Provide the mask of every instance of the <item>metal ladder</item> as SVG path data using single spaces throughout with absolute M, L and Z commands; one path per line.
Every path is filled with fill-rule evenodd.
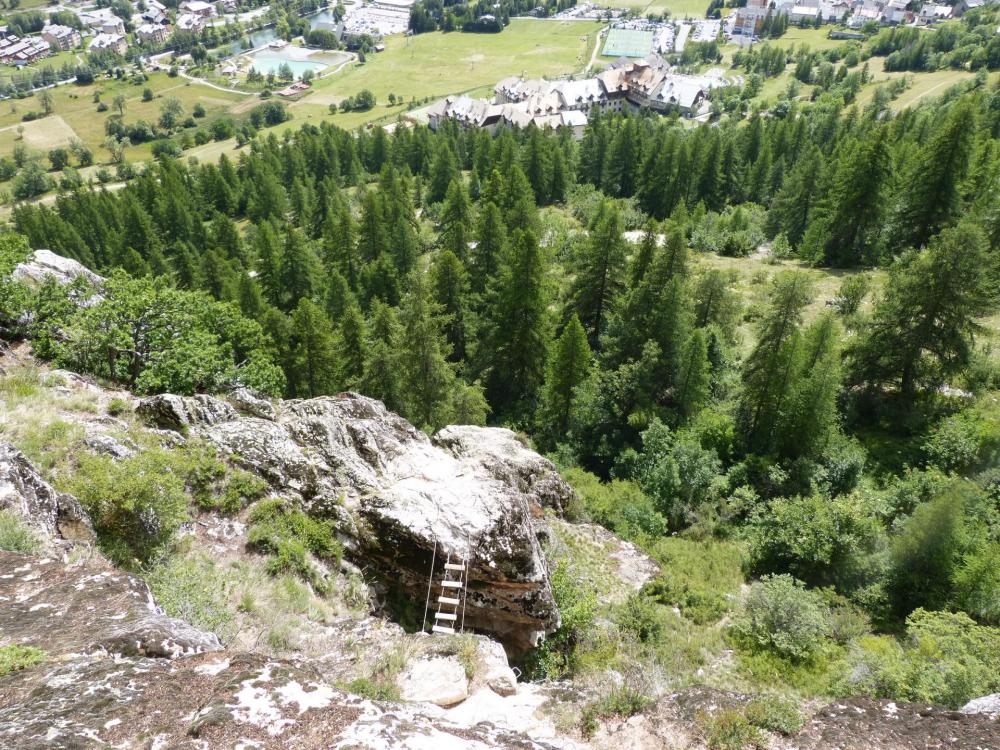
M 440 593 L 437 599 L 437 610 L 434 615 L 434 623 L 431 628 L 431 632 L 452 635 L 458 632 L 464 632 L 464 616 L 466 587 L 468 576 L 466 561 L 463 557 L 459 562 L 453 562 L 450 552 L 444 566 L 444 573 L 440 583 Z

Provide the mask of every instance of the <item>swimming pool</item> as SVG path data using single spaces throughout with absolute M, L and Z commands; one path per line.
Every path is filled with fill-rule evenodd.
M 252 65 L 257 71 L 266 75 L 270 73 L 278 74 L 281 67 L 286 64 L 291 70 L 295 78 L 299 78 L 308 70 L 318 73 L 326 68 L 326 64 L 310 60 L 294 59 L 293 54 L 272 50 L 264 50 L 252 56 Z

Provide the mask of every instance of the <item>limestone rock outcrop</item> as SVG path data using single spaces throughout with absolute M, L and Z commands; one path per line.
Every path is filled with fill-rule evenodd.
M 69 495 L 58 492 L 45 482 L 25 456 L 9 444 L 0 442 L 0 509 L 9 509 L 21 517 L 27 525 L 35 531 L 48 547 L 61 541 L 93 541 L 94 533 L 89 518 L 77 500 Z
M 194 432 L 209 440 L 239 464 L 267 479 L 276 493 L 295 498 L 311 514 L 338 520 L 349 558 L 376 572 L 414 602 L 425 603 L 432 558 L 440 565 L 448 556 L 470 560 L 465 626 L 500 638 L 512 652 L 524 651 L 559 624 L 540 541 L 549 534 L 543 508 L 560 509 L 573 494 L 550 462 L 524 446 L 510 430 L 472 427 L 447 427 L 431 439 L 376 400 L 353 394 L 271 403 L 241 392 L 231 403 L 205 396 L 186 398 L 164 394 L 141 401 L 137 411 L 156 427 Z
M 16 266 L 11 275 L 14 280 L 26 282 L 30 284 L 41 284 L 48 279 L 52 279 L 59 284 L 65 286 L 82 277 L 96 287 L 105 279 L 75 260 L 64 257 L 45 249 L 39 249 L 32 252 L 28 258 Z

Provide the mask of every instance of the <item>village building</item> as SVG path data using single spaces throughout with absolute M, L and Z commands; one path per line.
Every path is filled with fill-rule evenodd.
M 141 44 L 163 44 L 166 40 L 168 36 L 169 30 L 166 26 L 159 24 L 145 23 L 136 28 L 136 36 Z
M 466 127 L 486 128 L 491 132 L 502 126 L 523 127 L 533 124 L 541 128 L 569 127 L 580 138 L 591 110 L 621 111 L 645 108 L 662 113 L 677 111 L 688 117 L 706 111 L 708 91 L 726 83 L 721 77 L 677 74 L 658 54 L 643 59 L 633 60 L 621 58 L 594 77 L 580 80 L 552 81 L 511 77 L 502 80 L 495 85 L 493 102 L 462 96 L 447 97 L 431 106 L 427 111 L 430 126 L 435 129 L 448 119 Z
M 185 0 L 178 5 L 178 11 L 183 14 L 190 14 L 204 18 L 212 17 L 216 15 L 215 6 L 202 0 Z
M 178 30 L 194 32 L 200 31 L 205 25 L 205 17 L 187 13 L 177 16 L 176 27 Z
M 71 27 L 62 25 L 49 24 L 44 26 L 41 32 L 41 36 L 50 46 L 53 49 L 64 51 L 74 49 L 81 44 L 81 36 L 78 30 Z
M 40 37 L 28 37 L 22 38 L 15 35 L 5 35 L 0 41 L 0 63 L 16 65 L 26 65 L 49 55 L 51 50 L 49 43 Z
M 125 34 L 125 28 L 123 20 L 113 13 L 110 8 L 99 8 L 91 10 L 78 12 L 78 16 L 83 25 L 99 34 Z
M 89 42 L 88 49 L 93 50 L 110 50 L 122 56 L 126 52 L 128 47 L 127 40 L 124 34 L 110 33 L 99 33 Z

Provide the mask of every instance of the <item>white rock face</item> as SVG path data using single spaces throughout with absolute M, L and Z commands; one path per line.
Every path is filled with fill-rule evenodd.
M 449 426 L 432 439 L 375 400 L 354 394 L 272 403 L 274 418 L 264 418 L 271 410 L 243 392 L 230 403 L 204 396 L 189 398 L 165 395 L 143 400 L 136 411 L 158 426 L 198 432 L 247 469 L 265 478 L 277 493 L 297 499 L 310 514 L 337 519 L 350 558 L 380 571 L 390 584 L 401 588 L 412 601 L 424 604 L 433 557 L 437 578 L 447 557 L 469 560 L 469 583 L 465 614 L 466 627 L 494 634 L 512 651 L 522 651 L 534 645 L 542 634 L 554 631 L 559 622 L 539 539 L 549 535 L 543 507 L 560 508 L 573 494 L 550 462 L 523 446 L 510 430 Z
M 463 665 L 454 657 L 436 657 L 416 661 L 399 676 L 398 683 L 402 696 L 406 701 L 431 703 L 444 707 L 456 705 L 468 698 L 468 682 Z
M 76 499 L 69 495 L 59 493 L 43 480 L 36 470 L 22 453 L 9 444 L 0 443 L 0 509 L 9 509 L 22 518 L 26 524 L 37 532 L 41 541 L 48 547 L 63 541 L 93 541 L 94 535 L 90 520 Z
M 1000 693 L 996 693 L 971 700 L 959 710 L 965 714 L 983 714 L 995 718 L 1000 718 Z
M 27 260 L 17 265 L 12 273 L 12 278 L 19 281 L 36 284 L 42 284 L 47 278 L 51 278 L 61 285 L 69 285 L 79 277 L 83 277 L 93 285 L 98 287 L 104 279 L 84 266 L 79 262 L 56 254 L 49 250 L 40 249 L 34 251 Z

